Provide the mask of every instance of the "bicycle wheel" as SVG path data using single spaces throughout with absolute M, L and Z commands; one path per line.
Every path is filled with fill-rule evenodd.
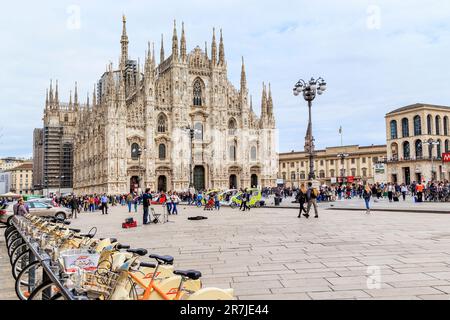
M 46 281 L 38 286 L 33 290 L 28 298 L 28 300 L 65 300 L 64 296 L 59 292 L 59 288 L 58 287 L 54 285 L 52 281 Z
M 15 280 L 17 278 L 19 274 L 23 269 L 25 267 L 29 265 L 31 251 L 29 250 L 25 250 L 27 251 L 22 252 L 13 263 L 12 266 L 12 274 Z
M 22 243 L 13 250 L 11 255 L 10 257 L 10 261 L 11 265 L 13 265 L 18 256 L 22 253 L 27 250 L 28 247 L 26 243 Z
M 5 230 L 4 234 L 5 238 L 6 239 L 10 233 L 16 230 L 15 226 L 8 226 Z
M 34 290 L 42 283 L 43 275 L 45 271 L 39 261 L 34 261 L 23 269 L 18 275 L 15 284 L 15 290 L 16 294 L 20 300 L 27 300 L 32 292 Z
M 6 239 L 6 246 L 9 247 L 11 243 L 11 242 L 20 237 L 20 235 L 18 231 L 16 230 L 12 232 L 11 232 Z
M 23 243 L 24 243 L 24 240 L 20 237 L 11 242 L 10 246 L 8 248 L 8 254 L 10 258 L 12 254 L 12 253 L 17 247 Z

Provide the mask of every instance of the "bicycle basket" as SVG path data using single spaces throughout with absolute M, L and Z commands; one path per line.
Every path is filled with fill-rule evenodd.
M 116 286 L 119 276 L 120 275 L 112 272 L 103 272 L 100 274 L 96 272 L 92 273 L 88 272 L 84 272 L 82 277 L 81 286 L 82 290 L 89 294 L 93 294 L 99 296 L 103 296 L 104 299 L 108 299 L 111 294 Z

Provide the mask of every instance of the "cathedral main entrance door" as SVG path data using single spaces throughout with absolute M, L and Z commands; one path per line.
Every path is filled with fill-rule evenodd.
M 158 179 L 158 191 L 161 192 L 167 192 L 167 177 L 165 176 L 159 176 Z
M 237 176 L 233 174 L 231 176 L 230 174 L 229 181 L 229 188 L 232 189 L 236 189 L 237 187 Z
M 130 183 L 130 193 L 136 192 L 136 193 L 138 192 L 139 184 L 139 178 L 137 176 L 133 176 L 132 178 L 131 176 Z
M 251 186 L 252 188 L 256 188 L 258 185 L 258 176 L 256 174 L 252 174 L 251 177 Z
M 205 188 L 205 170 L 203 166 L 195 166 L 194 171 L 194 187 L 196 191 L 204 190 Z

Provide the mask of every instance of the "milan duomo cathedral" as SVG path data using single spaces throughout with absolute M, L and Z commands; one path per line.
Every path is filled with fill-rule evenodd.
M 52 84 L 47 92 L 43 134 L 43 186 L 48 191 L 62 182 L 56 178 L 63 179 L 63 187 L 79 194 L 104 193 L 113 194 L 126 193 L 149 187 L 152 191 L 187 190 L 191 185 L 197 190 L 275 186 L 278 169 L 273 103 L 270 86 L 263 85 L 260 117 L 255 114 L 248 92 L 244 60 L 242 62 L 240 89 L 236 89 L 227 78 L 227 66 L 224 43 L 221 30 L 218 49 L 214 30 L 212 35 L 211 54 L 197 46 L 188 54 L 183 23 L 179 42 L 175 22 L 173 33 L 171 55 L 166 58 L 163 39 L 161 39 L 160 62 L 157 66 L 154 47 L 148 46 L 144 66 L 128 57 L 128 38 L 124 16 L 121 40 L 121 55 L 118 70 L 110 64 L 94 89 L 92 97 L 88 94 L 86 103 L 80 104 L 76 84 L 73 99 L 71 92 L 69 103 L 59 103 L 58 83 L 54 92 Z M 59 132 L 59 165 L 51 162 L 51 132 Z

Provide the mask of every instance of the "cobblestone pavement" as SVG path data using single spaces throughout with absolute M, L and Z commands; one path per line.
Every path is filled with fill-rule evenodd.
M 321 210 L 319 219 L 297 219 L 297 212 L 291 209 L 253 209 L 246 213 L 224 207 L 218 212 L 211 212 L 192 207 L 180 208 L 180 216 L 170 216 L 171 223 L 143 226 L 133 229 L 121 229 L 121 221 L 133 215 L 141 224 L 141 213 L 128 213 L 125 207 L 113 207 L 108 215 L 103 216 L 99 213 L 83 213 L 72 225 L 86 231 L 93 226 L 99 227 L 98 236 L 115 236 L 123 243 L 148 249 L 150 253 L 167 254 L 175 256 L 175 267 L 182 269 L 199 269 L 203 275 L 202 279 L 205 286 L 232 287 L 238 299 L 450 299 L 450 217 L 446 215 L 435 215 L 419 213 L 378 212 L 368 215 L 362 212 Z M 188 221 L 187 216 L 207 215 L 208 220 Z M 4 293 L 3 280 L 0 286 Z
M 401 198 L 399 202 L 389 202 L 388 198 L 376 199 L 377 198 L 372 199 L 370 204 L 372 209 L 381 210 L 415 211 L 434 212 L 432 211 L 446 212 L 450 214 L 450 202 L 429 202 L 415 203 L 411 196 L 407 196 L 404 202 Z M 346 200 L 339 200 L 332 202 L 323 202 L 318 205 L 322 208 L 327 208 L 331 207 L 335 208 L 352 209 L 365 209 L 365 205 L 364 200 L 357 197 Z M 299 204 L 291 202 L 295 199 L 292 197 L 283 198 L 281 205 L 282 208 L 288 207 L 289 208 L 298 208 Z M 274 204 L 273 197 L 269 197 L 267 201 L 267 206 L 273 206 Z

